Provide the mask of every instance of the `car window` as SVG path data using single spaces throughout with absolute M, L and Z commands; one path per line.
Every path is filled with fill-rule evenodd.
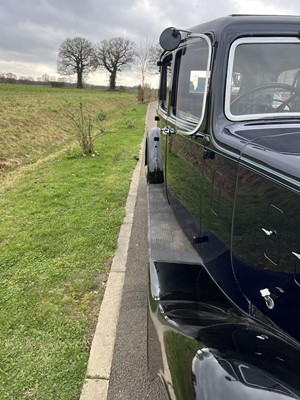
M 175 67 L 176 75 L 174 91 L 174 102 L 173 115 L 178 119 L 196 126 L 202 119 L 204 111 L 205 98 L 206 94 L 209 75 L 209 71 L 208 67 L 210 58 L 210 44 L 207 38 L 203 37 L 198 37 L 189 40 L 188 44 L 184 47 L 178 50 L 176 54 L 176 65 Z
M 225 109 L 225 113 L 229 119 L 236 120 L 267 118 L 289 116 L 300 116 L 300 44 L 298 39 L 290 38 L 247 38 L 237 40 L 232 47 L 230 53 L 227 79 Z
M 160 103 L 160 107 L 166 111 L 168 110 L 170 101 L 170 89 L 171 79 L 172 59 L 172 55 L 167 55 L 162 61 L 160 79 L 160 91 L 159 95 Z

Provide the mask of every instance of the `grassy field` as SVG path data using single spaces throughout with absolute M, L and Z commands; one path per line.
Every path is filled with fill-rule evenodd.
M 143 135 L 146 106 L 136 104 L 135 94 L 26 87 L 4 85 L 0 90 L 1 125 L 0 130 L 0 155 L 2 162 L 0 191 L 0 399 L 78 400 L 85 375 L 89 349 L 110 263 L 115 250 L 117 235 L 124 216 L 124 207 L 132 173 Z M 98 138 L 95 143 L 96 156 L 84 157 L 79 147 L 74 146 L 74 139 L 66 114 L 67 108 L 77 106 L 80 97 L 91 115 L 100 111 L 106 113 L 105 126 L 106 134 Z M 52 152 L 58 152 L 56 157 L 46 158 Z M 21 166 L 38 161 L 29 168 Z
M 68 112 L 79 109 L 80 98 L 82 99 L 86 113 L 90 115 L 95 115 L 100 112 L 107 114 L 106 123 L 109 129 L 119 117 L 123 117 L 125 112 L 135 107 L 139 108 L 136 104 L 136 94 L 125 92 L 111 92 L 94 90 L 58 89 L 42 86 L 33 86 L 0 84 L 0 178 L 4 171 L 26 164 L 34 162 L 44 156 L 53 152 L 74 141 L 75 137 L 72 124 L 68 116 Z M 129 112 L 124 121 L 130 126 L 132 117 Z

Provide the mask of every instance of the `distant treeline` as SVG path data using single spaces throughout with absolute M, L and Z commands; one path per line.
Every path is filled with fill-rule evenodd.
M 55 82 L 60 85 L 69 84 L 64 79 L 60 79 L 59 77 L 58 81 L 55 77 L 51 77 L 47 74 L 45 74 L 41 77 L 36 79 L 30 76 L 27 77 L 23 76 L 18 77 L 18 76 L 12 73 L 0 73 L 0 83 L 22 84 L 47 84 L 50 82 Z
M 0 83 L 16 84 L 37 85 L 45 85 L 56 88 L 60 88 L 65 87 L 74 88 L 78 87 L 76 83 L 69 82 L 62 78 L 57 78 L 49 76 L 46 74 L 39 78 L 35 79 L 32 77 L 25 77 L 23 76 L 19 77 L 12 73 L 0 73 Z M 103 89 L 103 90 L 107 89 L 107 86 L 101 85 L 95 85 L 87 83 L 83 86 L 87 88 Z M 133 87 L 119 86 L 118 89 L 123 90 L 138 91 L 138 87 Z

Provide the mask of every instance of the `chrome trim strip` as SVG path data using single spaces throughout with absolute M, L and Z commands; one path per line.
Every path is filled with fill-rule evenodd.
M 183 45 L 179 47 L 176 51 L 180 51 L 184 47 L 189 46 L 191 39 L 195 39 L 200 38 L 204 39 L 207 43 L 208 47 L 208 55 L 206 69 L 206 77 L 204 93 L 201 113 L 199 121 L 193 130 L 192 127 L 185 123 L 185 120 L 173 114 L 173 112 L 170 113 L 170 118 L 179 130 L 181 134 L 185 135 L 190 136 L 194 135 L 199 129 L 203 121 L 205 112 L 206 101 L 210 78 L 211 73 L 210 69 L 211 61 L 212 49 L 212 45 L 209 37 L 203 34 L 192 34 L 187 37 L 183 43 Z M 176 56 L 174 58 L 176 61 Z M 173 81 L 172 84 L 173 87 Z M 172 106 L 171 109 L 172 111 Z

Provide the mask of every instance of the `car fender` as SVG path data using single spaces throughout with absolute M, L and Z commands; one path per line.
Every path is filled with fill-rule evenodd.
M 146 143 L 145 159 L 145 163 L 147 167 L 147 182 L 151 184 L 159 184 L 164 182 L 163 165 L 163 161 L 161 152 L 160 139 L 160 129 L 156 127 L 149 129 L 147 134 Z

